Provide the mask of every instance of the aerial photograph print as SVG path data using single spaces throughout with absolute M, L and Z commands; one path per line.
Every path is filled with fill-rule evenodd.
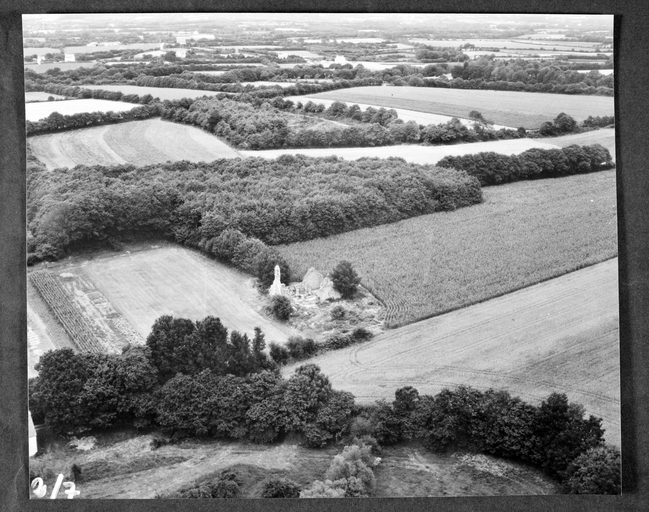
M 503 14 L 263 13 L 26 14 L 22 16 L 27 164 L 27 309 L 30 499 L 400 498 L 621 493 L 620 351 L 613 15 Z

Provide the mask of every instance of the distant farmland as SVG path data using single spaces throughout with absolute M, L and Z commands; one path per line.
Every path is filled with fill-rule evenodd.
M 614 115 L 614 97 L 536 93 L 509 91 L 473 90 L 414 87 L 391 87 L 371 86 L 336 90 L 313 95 L 314 98 L 337 100 L 351 104 L 360 103 L 389 108 L 399 108 L 444 115 L 468 118 L 470 111 L 477 110 L 494 123 L 505 126 L 522 127 L 529 129 L 538 128 L 544 121 L 552 121 L 559 113 L 564 112 L 579 121 L 591 116 Z
M 116 112 L 128 111 L 138 106 L 137 104 L 132 104 L 121 102 L 99 99 L 77 99 L 52 102 L 38 102 L 26 104 L 26 120 L 34 122 L 48 117 L 52 112 L 57 112 L 63 115 L 71 115 L 80 113 L 101 112 L 107 112 L 111 111 Z
M 195 162 L 202 161 L 211 161 L 221 158 L 237 158 L 240 154 L 216 137 L 195 127 L 154 119 L 149 119 L 81 129 L 57 133 L 33 136 L 28 139 L 35 156 L 39 159 L 50 169 L 61 167 L 73 167 L 77 165 L 111 165 L 128 163 L 135 165 L 146 165 L 171 161 L 187 160 Z
M 126 85 L 81 85 L 83 89 L 116 91 L 121 92 L 125 95 L 134 94 L 142 96 L 149 94 L 155 98 L 162 100 L 176 100 L 184 98 L 190 98 L 192 99 L 204 96 L 214 96 L 220 93 L 218 92 L 192 89 L 172 88 L 150 87 Z
M 341 260 L 349 260 L 361 277 L 363 285 L 370 289 L 387 307 L 386 321 L 393 325 L 401 325 L 484 300 L 614 257 L 617 253 L 615 170 L 592 174 L 509 184 L 483 188 L 484 203 L 453 212 L 424 215 L 399 222 L 279 247 L 294 272 L 300 279 L 311 265 L 326 274 Z
M 25 92 L 25 103 L 48 101 L 48 98 L 52 97 L 56 100 L 62 100 L 66 97 L 55 94 L 52 94 L 44 92 L 34 91 Z

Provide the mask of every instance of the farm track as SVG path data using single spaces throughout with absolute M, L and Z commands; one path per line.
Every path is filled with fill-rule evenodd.
M 351 391 L 362 404 L 381 398 L 392 400 L 395 389 L 412 384 L 422 393 L 434 394 L 444 388 L 465 384 L 484 390 L 491 388 L 503 389 L 532 403 L 538 403 L 554 391 L 565 392 L 570 400 L 583 404 L 587 412 L 603 419 L 608 442 L 620 445 L 617 260 L 613 259 L 485 302 L 387 332 L 366 343 L 319 356 L 312 360 L 328 375 L 336 388 Z M 295 368 L 287 367 L 284 371 L 288 374 Z

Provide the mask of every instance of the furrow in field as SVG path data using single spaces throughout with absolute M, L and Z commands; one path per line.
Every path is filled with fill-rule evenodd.
M 369 402 L 381 398 L 392 399 L 397 388 L 408 385 L 416 386 L 421 393 L 435 393 L 444 387 L 466 384 L 480 389 L 499 388 L 536 403 L 554 391 L 566 392 L 570 399 L 584 405 L 587 412 L 603 418 L 609 441 L 619 444 L 619 374 L 617 260 L 613 259 L 488 301 L 382 334 L 368 343 L 321 355 L 313 360 L 331 379 L 336 388 L 352 391 L 360 401 Z M 287 375 L 294 369 L 288 366 Z

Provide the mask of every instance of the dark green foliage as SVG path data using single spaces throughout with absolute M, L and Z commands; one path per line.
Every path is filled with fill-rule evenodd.
M 70 473 L 72 481 L 76 483 L 81 482 L 83 481 L 82 476 L 82 470 L 80 466 L 75 463 L 71 465 L 70 472 Z
M 269 353 L 272 360 L 277 364 L 281 366 L 286 364 L 290 358 L 290 354 L 287 348 L 272 342 L 269 345 Z
M 275 266 L 279 264 L 280 270 L 280 282 L 287 285 L 290 281 L 290 269 L 288 264 L 278 251 L 272 248 L 267 248 L 256 255 L 254 263 L 255 267 L 255 274 L 262 289 L 267 289 L 273 284 L 275 273 Z
M 564 485 L 568 493 L 575 494 L 621 494 L 621 461 L 619 449 L 610 445 L 592 448 L 575 458 L 569 465 L 566 471 L 566 478 Z
M 218 160 L 208 163 L 175 162 L 138 168 L 132 166 L 82 167 L 41 172 L 36 166 L 30 170 L 28 178 L 28 223 L 32 258 L 57 258 L 66 250 L 90 244 L 106 244 L 139 233 L 158 234 L 204 250 L 253 274 L 263 269 L 263 279 L 267 279 L 266 263 L 277 255 L 264 244 L 289 243 L 400 220 L 441 210 L 451 210 L 481 202 L 482 196 L 478 181 L 458 171 L 405 163 L 402 159 L 363 159 L 351 162 L 332 157 L 320 158 L 290 156 L 271 161 L 258 158 L 235 160 Z M 205 188 L 199 195 L 192 187 L 192 183 L 203 183 Z M 290 271 L 284 267 L 282 271 L 283 279 L 288 279 Z
M 356 293 L 358 286 L 360 282 L 360 278 L 353 268 L 350 262 L 342 260 L 334 269 L 331 274 L 331 279 L 335 290 L 336 290 L 341 294 L 343 298 L 348 299 L 352 298 Z
M 281 321 L 287 321 L 290 317 L 292 313 L 292 307 L 290 299 L 288 297 L 281 295 L 273 295 L 270 299 L 269 309 L 272 315 L 277 319 Z
M 294 336 L 289 338 L 285 346 L 288 351 L 291 358 L 297 361 L 311 357 L 317 353 L 318 347 L 315 341 L 309 338 L 306 339 L 301 337 Z
M 345 318 L 347 312 L 345 308 L 341 305 L 336 305 L 331 311 L 331 316 L 332 320 L 341 320 Z
M 373 334 L 368 330 L 362 327 L 358 327 L 353 330 L 350 336 L 353 343 L 358 343 L 366 341 L 372 338 Z
M 448 156 L 439 161 L 436 165 L 465 171 L 478 179 L 483 186 L 492 185 L 527 179 L 546 178 L 593 172 L 610 168 L 613 164 L 609 151 L 599 144 L 589 146 L 581 146 L 573 145 L 558 149 L 531 149 L 518 155 L 507 156 L 492 152 L 486 152 L 461 156 Z
M 259 347 L 263 341 L 263 334 L 259 331 L 254 342 L 258 345 L 256 349 L 252 346 L 249 337 L 232 330 L 228 337 L 227 329 L 218 318 L 209 316 L 199 322 L 165 315 L 157 319 L 146 342 L 150 350 L 153 364 L 158 368 L 160 380 L 164 382 L 178 373 L 193 375 L 207 369 L 218 375 L 232 374 L 239 376 L 266 369 L 272 366 Z
M 280 478 L 278 477 L 274 477 L 263 482 L 262 498 L 298 498 L 301 490 L 300 486 L 296 483 L 289 479 L 284 477 Z
M 187 487 L 173 493 L 166 495 L 165 498 L 235 498 L 239 495 L 240 491 L 241 480 L 236 472 L 229 470 L 222 470 L 216 478 L 211 481 L 204 482 Z
M 142 398 L 147 396 L 157 383 L 157 371 L 149 361 L 145 348 L 134 348 L 121 355 L 92 354 L 86 353 L 76 354 L 70 349 L 62 349 L 46 352 L 35 367 L 39 374 L 30 387 L 30 404 L 43 416 L 45 423 L 59 433 L 78 432 L 95 427 L 105 428 L 122 423 L 132 421 L 146 412 L 142 410 Z

